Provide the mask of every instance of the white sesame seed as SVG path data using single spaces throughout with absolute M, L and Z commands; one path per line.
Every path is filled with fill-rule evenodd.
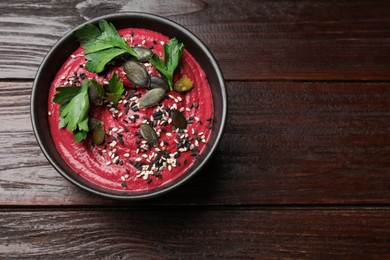
M 65 76 L 61 76 L 61 80 L 64 80 L 66 77 Z
M 111 142 L 110 145 L 112 147 L 116 147 L 114 146 L 118 143 L 115 141 Z
M 144 154 L 141 156 L 144 158 L 148 158 L 148 155 Z
M 170 165 L 168 165 L 168 170 L 171 171 L 172 171 L 172 166 Z
M 125 153 L 124 156 L 124 157 L 128 157 L 126 158 L 130 157 L 130 154 L 129 153 Z
M 186 112 L 187 110 L 188 112 L 192 110 L 190 108 L 186 108 Z
M 164 142 L 162 141 L 160 144 L 161 147 L 164 146 Z M 156 149 L 158 149 L 157 147 Z
M 193 118 L 197 121 L 201 120 L 197 117 L 195 117 Z
M 177 105 L 175 104 L 173 104 L 172 107 L 173 109 L 177 109 Z
M 151 64 L 149 63 L 144 63 L 144 66 L 147 67 L 151 66 Z
M 114 112 L 115 110 L 115 108 L 110 108 L 109 110 L 110 112 Z
M 198 148 L 199 144 L 198 140 L 195 140 L 195 146 L 197 146 Z
M 155 148 L 155 151 L 160 152 L 158 151 L 162 151 L 158 148 Z
M 118 115 L 118 117 L 121 117 L 122 116 L 122 112 L 121 111 Z
M 167 135 L 165 136 L 167 136 L 171 137 L 172 135 L 173 134 L 169 132 L 165 134 Z
M 72 59 L 76 58 L 76 56 L 72 54 L 71 57 Z
M 48 114 L 50 116 L 53 114 L 49 111 Z
M 175 98 L 174 101 L 176 103 L 178 103 L 178 99 Z
M 139 157 L 134 160 L 137 162 L 138 162 L 142 160 L 143 159 Z
M 119 104 L 123 102 L 123 100 L 119 100 L 118 103 Z
M 182 101 L 182 99 L 179 95 L 177 98 L 178 101 Z
M 204 139 L 201 140 L 203 141 L 201 142 L 206 143 L 206 140 Z
M 176 99 L 175 98 L 174 96 L 169 94 L 168 97 L 172 99 Z
M 144 40 L 140 43 L 143 45 L 144 45 L 146 41 Z
M 113 153 L 111 152 L 113 151 L 109 151 L 108 155 L 111 157 Z
M 114 110 L 113 114 L 114 113 L 118 113 L 119 111 L 118 110 Z
M 162 45 L 166 44 L 162 41 L 160 41 L 160 44 Z
M 136 151 L 137 155 L 139 152 L 139 148 L 137 148 Z
M 128 177 L 129 179 L 129 175 L 127 173 L 124 177 L 127 179 Z
M 172 122 L 172 118 L 169 118 L 168 120 L 168 124 L 171 124 Z
M 111 151 L 114 153 L 118 150 L 115 148 Z
M 198 133 L 198 136 L 202 136 L 204 133 L 205 132 L 202 132 Z
M 183 107 L 182 108 L 181 107 L 179 111 L 182 112 L 186 109 Z
M 106 149 L 104 149 L 103 148 L 102 153 L 105 153 L 106 151 Z
M 109 161 L 107 162 L 106 163 L 107 166 L 111 164 L 111 161 Z
M 113 154 L 110 156 L 113 160 L 115 156 L 115 153 L 111 153 Z
M 193 150 L 195 146 L 193 145 L 195 144 L 191 144 L 189 148 L 191 150 Z
M 117 156 L 113 159 L 113 163 L 115 163 L 119 160 L 119 156 Z
M 124 181 L 125 181 L 125 177 L 123 176 L 121 176 L 121 180 Z
M 103 81 L 103 84 L 108 85 L 110 83 L 107 81 Z
M 113 129 L 112 127 L 112 132 L 117 132 L 118 130 L 118 128 L 114 127 Z
M 116 132 L 118 133 L 122 133 L 124 130 L 125 129 L 120 129 Z
M 148 142 L 146 140 L 142 140 L 141 142 L 142 144 L 146 144 Z

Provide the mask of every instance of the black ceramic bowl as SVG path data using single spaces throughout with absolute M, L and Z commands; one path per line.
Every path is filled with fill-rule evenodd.
M 221 137 L 225 123 L 227 106 L 226 93 L 223 76 L 217 63 L 212 55 L 205 45 L 192 33 L 180 25 L 165 18 L 150 14 L 133 12 L 135 13 L 120 13 L 99 17 L 82 24 L 69 32 L 58 41 L 45 57 L 36 75 L 32 90 L 31 101 L 31 114 L 33 129 L 39 145 L 47 158 L 57 171 L 68 180 L 74 184 L 84 189 L 96 194 L 111 198 L 124 199 L 137 199 L 153 197 L 165 193 L 182 184 L 198 172 L 206 163 L 214 152 Z M 214 108 L 214 115 L 213 130 L 207 148 L 203 152 L 200 161 L 177 179 L 167 184 L 152 190 L 140 192 L 122 191 L 111 190 L 92 183 L 77 174 L 63 159 L 57 150 L 51 136 L 48 118 L 48 95 L 51 84 L 56 74 L 62 65 L 75 49 L 79 48 L 79 44 L 73 35 L 73 32 L 88 23 L 92 23 L 96 25 L 101 18 L 113 23 L 117 29 L 133 27 L 148 29 L 161 33 L 171 38 L 175 37 L 184 43 L 185 47 L 194 57 L 205 72 L 212 92 Z

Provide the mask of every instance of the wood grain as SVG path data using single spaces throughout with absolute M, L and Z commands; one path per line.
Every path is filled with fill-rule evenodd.
M 221 205 L 264 204 L 340 204 L 390 203 L 390 138 L 389 134 L 390 124 L 390 89 L 387 84 L 359 83 L 330 84 L 326 83 L 292 83 L 228 82 L 229 107 L 227 125 L 217 152 L 205 169 L 186 185 L 171 194 L 160 199 L 147 202 L 153 204 L 217 204 Z M 28 104 L 31 82 L 2 82 L 0 86 L 0 123 L 0 146 L 0 205 L 61 205 L 110 204 L 115 202 L 98 198 L 80 190 L 66 181 L 50 166 L 38 147 L 31 129 Z
M 5 0 L 0 2 L 0 78 L 32 79 L 44 56 L 55 42 L 70 29 L 88 19 L 115 12 L 138 11 L 149 12 L 166 16 L 190 29 L 206 43 L 215 55 L 223 70 L 226 80 L 258 80 L 279 79 L 302 80 L 390 80 L 388 69 L 390 63 L 390 19 L 388 15 L 390 11 L 390 3 L 385 1 L 310 1 L 306 0 L 294 1 L 268 1 L 246 0 L 239 4 L 234 1 L 202 1 L 198 0 L 186 1 L 168 1 L 155 0 L 151 1 L 129 0 L 112 1 L 92 0 L 17 1 Z
M 385 259 L 390 257 L 390 227 L 386 224 L 390 216 L 390 210 L 368 209 L 364 211 L 354 210 L 317 210 L 295 209 L 212 210 L 180 208 L 164 209 L 130 209 L 117 210 L 99 210 L 35 211 L 3 212 L 1 216 L 0 257 L 6 259 L 52 259 L 57 257 L 68 259 L 148 259 L 327 259 L 359 259 L 363 255 L 368 259 Z

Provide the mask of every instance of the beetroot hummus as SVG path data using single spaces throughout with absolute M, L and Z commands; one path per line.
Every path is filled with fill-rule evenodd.
M 169 91 L 159 105 L 151 108 L 138 107 L 141 100 L 148 90 L 134 87 L 126 77 L 122 66 L 112 67 L 103 75 L 91 73 L 85 69 L 84 50 L 80 47 L 71 55 L 58 72 L 52 83 L 49 95 L 49 120 L 51 132 L 57 149 L 68 164 L 73 169 L 84 178 L 95 184 L 114 190 L 121 190 L 142 191 L 155 188 L 168 183 L 179 177 L 201 157 L 210 136 L 213 113 L 213 107 L 211 91 L 204 72 L 192 56 L 185 49 L 182 55 L 180 63 L 175 72 L 174 81 L 185 76 L 191 79 L 194 87 L 191 91 L 184 93 Z M 79 86 L 81 81 L 86 78 L 95 79 L 105 87 L 114 72 L 119 75 L 125 87 L 125 91 L 117 105 L 106 101 L 103 106 L 91 106 L 89 116 L 97 119 L 104 123 L 105 136 L 103 144 L 94 145 L 90 136 L 82 142 L 75 143 L 73 134 L 67 128 L 59 128 L 59 105 L 52 101 L 57 87 L 74 85 Z M 151 49 L 162 58 L 164 53 L 163 44 L 169 41 L 168 37 L 152 31 L 138 28 L 131 28 L 118 31 L 130 46 L 142 46 Z M 158 135 L 158 145 L 154 146 L 150 145 L 140 134 L 140 126 L 143 123 L 151 124 Z M 188 123 L 186 129 L 176 129 L 172 123 L 172 108 L 182 112 Z M 150 63 L 143 63 L 151 76 L 161 76 Z

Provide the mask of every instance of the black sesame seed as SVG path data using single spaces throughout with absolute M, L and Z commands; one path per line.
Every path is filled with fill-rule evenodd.
M 129 106 L 126 106 L 125 109 L 125 114 L 128 114 L 129 108 Z M 127 104 L 128 104 L 128 103 L 127 102 Z
M 124 143 L 123 136 L 119 134 L 118 133 L 118 137 L 117 135 L 119 143 L 122 145 L 124 145 Z
M 213 120 L 211 119 L 213 118 L 209 117 L 205 120 L 209 122 Z
M 137 114 L 132 115 L 134 116 L 134 118 L 138 119 L 139 117 L 139 115 Z
M 161 128 L 160 131 L 164 133 L 165 131 L 166 133 L 166 129 L 165 128 Z
M 119 163 L 122 167 L 124 163 L 122 160 L 119 160 Z
M 152 181 L 152 179 L 150 178 L 148 178 L 147 182 L 149 185 Z
M 126 181 L 125 183 L 124 180 L 121 184 L 122 187 L 127 187 Z
M 102 156 L 102 150 L 98 149 L 98 151 L 97 151 L 100 156 Z
M 211 125 L 207 125 L 206 128 L 208 129 L 212 129 L 212 126 Z
M 131 37 L 134 37 L 134 32 L 131 32 Z
M 162 174 L 159 172 L 152 174 L 157 178 L 162 178 Z
M 125 127 L 123 128 L 125 132 L 128 132 L 129 131 L 127 127 Z
M 153 44 L 157 44 L 157 41 L 153 40 Z
M 136 144 L 140 144 L 141 143 L 141 139 L 137 139 L 136 142 Z
M 140 133 L 138 132 L 134 132 L 134 136 L 139 136 Z
M 139 110 L 140 109 L 136 106 L 134 106 L 131 108 L 133 112 L 138 112 Z
M 164 145 L 169 145 L 169 142 L 167 141 L 163 141 Z
M 127 169 L 125 169 L 126 173 L 129 174 L 131 172 Z

